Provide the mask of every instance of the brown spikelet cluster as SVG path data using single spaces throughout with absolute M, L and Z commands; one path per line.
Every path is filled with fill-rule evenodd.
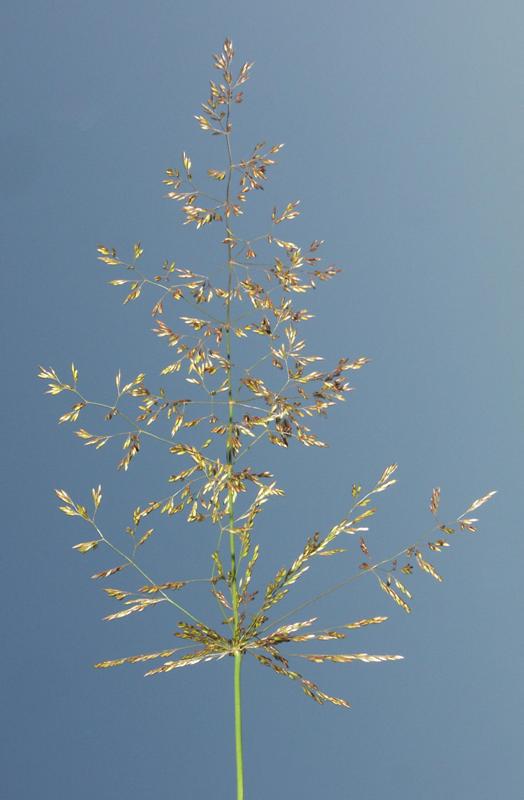
M 317 702 L 349 707 L 346 701 L 329 695 L 288 665 L 296 657 L 316 663 L 374 663 L 401 659 L 400 655 L 372 655 L 363 652 L 312 654 L 293 652 L 297 643 L 340 640 L 360 628 L 385 622 L 386 616 L 375 616 L 329 628 L 313 629 L 316 618 L 283 624 L 295 609 L 274 620 L 274 609 L 320 557 L 343 556 L 356 559 L 354 574 L 338 583 L 336 589 L 370 572 L 389 598 L 409 614 L 412 592 L 405 584 L 416 567 L 441 582 L 441 575 L 425 556 L 448 547 L 456 532 L 475 532 L 478 519 L 470 515 L 494 495 L 492 491 L 477 500 L 452 524 L 439 520 L 441 489 L 433 489 L 429 505 L 434 522 L 431 534 L 417 538 L 398 553 L 381 560 L 372 558 L 367 526 L 377 511 L 376 496 L 395 484 L 397 464 L 389 465 L 368 491 L 355 483 L 346 504 L 349 510 L 323 532 L 311 532 L 293 562 L 280 568 L 267 586 L 252 589 L 260 547 L 254 540 L 258 518 L 270 501 L 285 494 L 270 471 L 246 462 L 255 445 L 263 440 L 279 448 L 328 446 L 316 436 L 315 422 L 352 391 L 352 376 L 369 362 L 359 353 L 345 353 L 327 363 L 308 346 L 302 330 L 312 315 L 307 307 L 308 293 L 337 276 L 340 268 L 322 262 L 323 239 L 301 245 L 286 231 L 301 212 L 297 199 L 267 211 L 267 229 L 249 239 L 241 237 L 241 219 L 248 211 L 251 192 L 263 190 L 283 145 L 257 143 L 234 161 L 231 147 L 234 111 L 244 102 L 244 87 L 254 64 L 247 62 L 235 68 L 233 45 L 228 39 L 213 61 L 219 75 L 195 118 L 200 128 L 219 144 L 209 168 L 195 163 L 185 151 L 178 164 L 165 170 L 166 199 L 179 205 L 183 225 L 213 232 L 223 267 L 210 276 L 169 259 L 151 268 L 139 241 L 124 254 L 112 246 L 98 245 L 98 258 L 111 273 L 109 284 L 124 292 L 124 305 L 150 297 L 153 333 L 167 352 L 159 377 L 141 373 L 125 382 L 118 371 L 109 401 L 92 400 L 80 389 L 78 368 L 73 364 L 70 377 L 62 379 L 53 368 L 40 368 L 39 377 L 47 381 L 49 395 L 70 394 L 74 404 L 60 416 L 59 422 L 76 424 L 90 412 L 102 412 L 101 428 L 79 427 L 74 431 L 83 444 L 98 449 L 119 444 L 118 470 L 130 470 L 149 439 L 169 453 L 174 465 L 155 495 L 133 504 L 125 534 L 127 544 L 118 545 L 104 533 L 97 517 L 102 498 L 101 486 L 91 491 L 92 511 L 72 500 L 65 490 L 56 491 L 65 515 L 80 517 L 90 528 L 92 538 L 72 546 L 83 555 L 101 547 L 112 552 L 118 564 L 91 576 L 98 581 L 112 577 L 129 567 L 139 574 L 136 591 L 106 587 L 105 594 L 120 607 L 103 618 L 111 621 L 138 614 L 161 603 L 174 607 L 179 622 L 175 637 L 190 641 L 189 652 L 182 647 L 100 662 L 98 669 L 162 659 L 147 675 L 153 675 L 229 656 L 239 659 L 249 655 L 278 674 L 297 682 L 306 695 Z M 139 566 L 135 554 L 155 535 L 154 518 L 181 518 L 196 527 L 205 522 L 217 527 L 218 541 L 198 537 L 199 546 L 209 546 L 211 571 L 205 578 L 191 579 L 170 575 L 150 576 Z M 185 588 L 197 582 L 206 590 L 221 618 L 220 631 L 201 620 L 184 604 Z

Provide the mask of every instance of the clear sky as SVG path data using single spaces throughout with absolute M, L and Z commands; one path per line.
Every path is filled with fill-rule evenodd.
M 160 611 L 112 623 L 100 621 L 114 607 L 88 576 L 109 559 L 76 554 L 70 545 L 82 540 L 80 525 L 58 513 L 52 489 L 62 485 L 79 498 L 99 483 L 104 484 L 104 521 L 120 539 L 135 497 L 157 492 L 170 462 L 151 446 L 128 474 L 115 471 L 117 451 L 87 449 L 56 419 L 69 405 L 44 395 L 35 370 L 40 363 L 64 372 L 74 360 L 89 396 L 111 397 L 115 372 L 157 374 L 167 354 L 150 332 L 149 304 L 123 307 L 94 251 L 98 241 L 125 249 L 140 240 L 153 273 L 165 257 L 204 272 L 220 269 L 213 241 L 181 226 L 178 208 L 163 198 L 162 172 L 187 150 L 198 169 L 219 165 L 219 145 L 199 131 L 193 116 L 207 96 L 212 54 L 231 35 L 241 60 L 256 62 L 238 120 L 238 149 L 247 153 L 257 140 L 287 143 L 258 208 L 300 199 L 302 215 L 285 230 L 305 243 L 324 238 L 326 256 L 344 272 L 310 301 L 316 317 L 306 335 L 314 351 L 324 355 L 367 355 L 373 362 L 354 377 L 355 393 L 318 428 L 328 450 L 261 451 L 287 494 L 261 521 L 262 578 L 296 556 L 308 534 L 329 528 L 345 509 L 352 482 L 369 483 L 392 461 L 399 462 L 398 485 L 383 497 L 369 537 L 375 556 L 384 558 L 431 527 L 427 505 L 433 486 L 441 486 L 443 511 L 452 519 L 477 497 L 495 487 L 499 495 L 479 513 L 482 525 L 433 559 L 445 577 L 441 585 L 421 573 L 413 577 L 413 614 L 406 616 L 366 577 L 314 609 L 328 625 L 385 613 L 388 623 L 355 633 L 352 650 L 403 654 L 406 660 L 391 664 L 310 666 L 325 691 L 349 698 L 352 710 L 316 706 L 290 683 L 251 663 L 245 669 L 247 799 L 316 797 L 409 800 L 520 798 L 522 791 L 522 471 L 524 395 L 523 360 L 523 3 L 478 0 L 221 3 L 118 0 L 6 2 L 2 10 L 0 59 L 4 85 L 1 133 L 2 307 L 4 382 L 3 449 L 4 737 L 0 795 L 11 800 L 117 800 L 154 797 L 230 799 L 233 795 L 232 672 L 229 659 L 145 680 L 140 665 L 104 671 L 91 668 L 96 661 L 167 647 L 177 620 Z M 147 558 L 172 558 L 178 577 L 198 567 L 212 540 L 177 523 Z M 347 572 L 328 559 L 305 587 L 311 595 Z M 212 601 L 194 594 L 197 609 Z

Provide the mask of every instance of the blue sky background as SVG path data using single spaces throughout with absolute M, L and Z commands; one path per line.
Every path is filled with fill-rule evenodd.
M 95 253 L 98 241 L 124 249 L 140 239 L 152 273 L 165 257 L 213 274 L 220 266 L 213 234 L 201 237 L 181 226 L 177 207 L 162 198 L 161 172 L 187 150 L 198 170 L 220 164 L 220 144 L 202 134 L 194 120 L 213 74 L 210 57 L 230 34 L 242 61 L 256 62 L 238 118 L 237 148 L 246 153 L 255 141 L 286 142 L 282 157 L 250 221 L 255 228 L 273 205 L 301 198 L 302 216 L 285 230 L 295 240 L 326 239 L 325 255 L 345 271 L 307 303 L 318 315 L 304 332 L 315 353 L 369 355 L 373 363 L 355 376 L 356 392 L 317 429 L 332 444 L 328 450 L 260 451 L 258 465 L 271 467 L 288 495 L 261 519 L 262 579 L 293 558 L 313 530 L 327 530 L 345 509 L 352 482 L 369 483 L 392 461 L 400 462 L 398 487 L 383 496 L 369 539 L 374 555 L 384 558 L 432 526 L 426 506 L 433 486 L 442 486 L 442 507 L 451 519 L 487 490 L 497 487 L 499 496 L 482 510 L 479 534 L 462 536 L 434 560 L 446 578 L 441 586 L 422 573 L 413 577 L 414 612 L 406 617 L 367 577 L 318 605 L 316 611 L 328 625 L 386 613 L 388 624 L 355 633 L 353 650 L 403 653 L 405 661 L 390 664 L 314 667 L 307 672 L 327 691 L 349 698 L 352 711 L 314 705 L 292 684 L 251 663 L 244 669 L 247 798 L 282 797 L 389 798 L 518 798 L 522 790 L 522 565 L 523 337 L 523 8 L 520 2 L 452 2 L 202 3 L 69 1 L 4 3 L 0 55 L 4 83 L 1 159 L 4 377 L 3 572 L 4 612 L 2 796 L 14 800 L 58 798 L 233 797 L 232 678 L 229 659 L 144 681 L 141 666 L 94 671 L 93 662 L 170 646 L 174 621 L 163 608 L 116 623 L 100 622 L 113 606 L 88 576 L 113 560 L 70 550 L 85 531 L 57 511 L 52 489 L 63 485 L 79 499 L 100 481 L 104 487 L 103 524 L 119 538 L 136 500 L 157 492 L 172 461 L 149 446 L 127 475 L 116 471 L 117 450 L 87 450 L 56 420 L 69 404 L 42 396 L 43 384 L 34 377 L 39 362 L 65 373 L 74 359 L 89 397 L 111 398 L 115 372 L 158 374 L 167 352 L 151 334 L 150 302 L 123 307 Z M 145 556 L 147 564 L 172 563 L 177 577 L 205 567 L 213 539 L 178 522 Z M 344 567 L 327 558 L 304 589 L 311 595 L 344 574 Z M 203 610 L 212 599 L 194 594 L 194 608 Z

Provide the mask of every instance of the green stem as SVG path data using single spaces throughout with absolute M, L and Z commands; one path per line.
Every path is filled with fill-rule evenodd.
M 236 753 L 237 798 L 237 800 L 243 800 L 244 796 L 243 765 L 242 734 L 242 714 L 241 691 L 241 680 L 240 682 L 242 660 L 243 656 L 240 652 L 234 654 L 234 691 L 235 713 L 235 731 Z
M 233 164 L 231 149 L 229 123 L 231 99 L 228 98 L 225 133 L 228 159 L 228 172 L 226 190 L 226 232 L 228 239 L 228 289 L 226 305 L 226 355 L 228 363 L 227 383 L 228 389 L 228 421 L 226 455 L 230 478 L 233 474 L 234 456 L 233 442 L 234 424 L 234 406 L 231 351 L 231 309 L 234 263 L 233 259 L 232 232 L 230 225 L 230 193 Z M 237 800 L 243 800 L 244 796 L 242 720 L 242 708 L 240 679 L 242 656 L 241 651 L 234 651 L 234 706 Z M 233 615 L 233 644 L 237 645 L 240 634 L 236 541 L 234 531 L 234 493 L 231 486 L 228 491 L 227 507 L 229 523 L 229 535 L 231 570 L 231 595 Z

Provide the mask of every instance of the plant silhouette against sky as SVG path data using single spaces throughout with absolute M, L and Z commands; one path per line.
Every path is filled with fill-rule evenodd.
M 234 71 L 232 43 L 226 39 L 223 49 L 213 60 L 221 78 L 210 83 L 210 95 L 196 118 L 202 130 L 217 138 L 223 151 L 202 181 L 193 177 L 191 158 L 184 152 L 181 167 L 166 170 L 167 197 L 181 205 L 185 225 L 215 230 L 223 267 L 210 277 L 166 259 L 159 273 L 150 277 L 142 267 L 143 246 L 137 242 L 128 260 L 112 247 L 98 246 L 99 259 L 118 275 L 108 282 L 125 290 L 125 305 L 152 291 L 154 330 L 173 355 L 161 372 L 166 386 L 154 389 L 143 372 L 128 382 L 116 375 L 116 397 L 108 403 L 89 400 L 80 389 L 77 367 L 71 366 L 71 380 L 64 381 L 52 368 L 40 368 L 39 376 L 49 382 L 48 394 L 73 394 L 74 406 L 60 417 L 60 423 L 77 423 L 89 405 L 103 414 L 109 428 L 96 434 L 81 427 L 74 432 L 86 445 L 99 449 L 113 441 L 122 443 L 123 455 L 117 467 L 127 472 L 146 438 L 153 438 L 173 455 L 174 468 L 160 497 L 140 501 L 133 509 L 124 544 L 118 546 L 99 520 L 102 487 L 93 488 L 89 510 L 62 489 L 56 491 L 64 514 L 81 517 L 90 527 L 93 537 L 73 546 L 82 554 L 105 546 L 119 562 L 92 576 L 97 582 L 134 570 L 140 582 L 133 591 L 105 586 L 104 592 L 120 605 L 104 619 L 117 620 L 167 602 L 177 613 L 179 647 L 169 647 L 171 632 L 166 633 L 166 647 L 158 652 L 107 660 L 95 665 L 99 669 L 140 662 L 154 662 L 145 675 L 157 675 L 202 662 L 232 657 L 236 756 L 237 799 L 244 798 L 241 668 L 247 656 L 298 684 L 310 699 L 349 708 L 347 700 L 329 695 L 289 663 L 297 661 L 349 663 L 397 660 L 403 656 L 348 652 L 298 652 L 286 646 L 345 640 L 348 630 L 383 623 L 388 617 L 368 617 L 333 628 L 317 626 L 316 617 L 287 620 L 300 610 L 363 575 L 370 575 L 393 601 L 409 614 L 412 594 L 406 584 L 416 567 L 440 581 L 441 577 L 427 555 L 447 547 L 457 531 L 475 532 L 478 519 L 472 515 L 494 492 L 477 499 L 451 524 L 439 518 L 440 489 L 431 495 L 432 532 L 379 562 L 371 558 L 366 538 L 376 496 L 395 484 L 396 464 L 388 466 L 370 489 L 353 484 L 348 511 L 323 533 L 312 533 L 292 563 L 279 568 L 269 585 L 259 588 L 254 577 L 261 546 L 256 540 L 257 520 L 269 500 L 284 494 L 271 472 L 247 463 L 255 445 L 262 440 L 281 448 L 326 446 L 315 434 L 315 422 L 351 391 L 350 376 L 368 363 L 364 356 L 344 355 L 324 366 L 324 359 L 308 349 L 300 331 L 312 315 L 305 306 L 308 292 L 336 276 L 340 269 L 322 264 L 320 239 L 303 248 L 279 232 L 300 213 L 296 200 L 270 212 L 267 231 L 247 240 L 236 230 L 249 207 L 250 193 L 262 189 L 283 145 L 256 144 L 248 155 L 238 156 L 233 143 L 233 120 L 253 65 L 247 62 Z M 210 543 L 210 576 L 198 580 L 223 617 L 218 627 L 201 619 L 184 603 L 184 588 L 194 580 L 146 573 L 136 559 L 154 532 L 154 515 L 183 517 L 191 526 L 210 522 L 218 531 Z M 358 558 L 356 571 L 319 595 L 280 615 L 275 608 L 318 559 L 346 555 Z

